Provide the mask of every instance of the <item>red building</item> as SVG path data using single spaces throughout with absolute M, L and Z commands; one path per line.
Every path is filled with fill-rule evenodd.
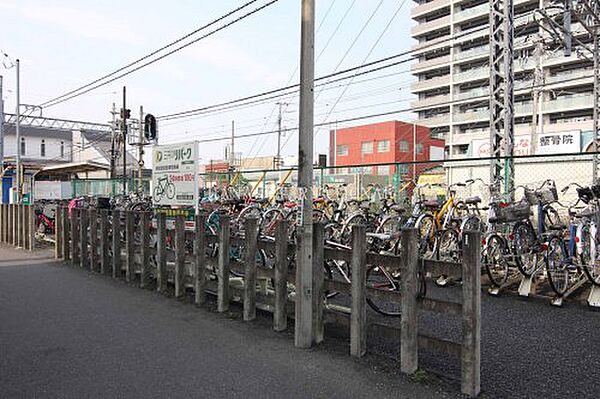
M 423 126 L 397 121 L 384 122 L 339 129 L 330 131 L 330 165 L 335 166 L 351 166 L 348 171 L 341 171 L 337 173 L 370 173 L 376 175 L 392 175 L 396 173 L 396 167 L 392 165 L 373 166 L 369 171 L 355 165 L 390 163 L 405 163 L 415 161 L 426 161 L 430 160 L 439 161 L 444 158 L 445 140 L 431 137 L 429 128 Z M 419 174 L 421 170 L 440 164 L 434 163 L 415 164 L 414 170 L 411 164 L 398 165 L 398 173 L 402 175 L 415 173 Z

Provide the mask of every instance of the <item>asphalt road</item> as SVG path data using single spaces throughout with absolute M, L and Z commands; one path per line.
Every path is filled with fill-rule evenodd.
M 302 350 L 294 348 L 291 332 L 277 333 L 270 330 L 266 321 L 243 323 L 236 314 L 222 315 L 145 290 L 135 289 L 109 278 L 55 264 L 39 255 L 33 257 L 22 251 L 0 247 L 0 398 L 77 398 L 228 397 L 327 398 L 374 397 L 437 398 L 458 396 L 456 386 L 447 386 L 430 377 L 426 383 L 399 374 L 397 364 L 373 353 L 362 360 L 351 359 L 346 342 L 331 341 L 318 349 Z

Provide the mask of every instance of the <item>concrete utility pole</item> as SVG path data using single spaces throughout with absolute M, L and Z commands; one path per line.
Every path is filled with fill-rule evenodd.
M 122 120 L 122 127 L 121 125 L 122 130 L 123 148 L 122 154 L 123 160 L 123 195 L 126 195 L 126 183 L 127 179 L 126 164 L 126 148 L 127 138 L 126 140 L 127 132 L 127 117 L 126 112 L 127 114 L 126 101 L 126 88 L 124 85 L 123 90 L 123 105 L 121 118 Z
M 299 136 L 298 165 L 298 188 L 300 196 L 300 207 L 298 229 L 296 284 L 297 290 L 295 304 L 295 347 L 308 348 L 312 346 L 314 334 L 312 323 L 313 314 L 312 309 L 313 283 L 313 237 L 312 202 L 314 113 L 314 33 L 315 29 L 314 22 L 315 15 L 314 0 L 302 0 L 301 23 L 300 87 Z
M 17 196 L 16 200 L 19 205 L 21 202 L 22 185 L 21 166 L 21 157 L 20 155 L 21 151 L 20 128 L 20 121 L 21 117 L 20 112 L 20 61 L 18 58 L 16 61 L 16 150 L 16 175 L 15 173 L 16 180 Z
M 4 164 L 3 162 L 4 154 L 4 112 L 3 89 L 3 78 L 0 74 L 0 169 L 2 169 Z
M 142 178 L 144 162 L 143 160 L 144 152 L 144 117 L 143 106 L 140 106 L 139 134 L 138 161 L 138 188 L 137 186 L 138 191 L 142 191 Z
M 593 127 L 595 143 L 595 151 L 596 153 L 600 152 L 600 118 L 599 114 L 600 98 L 600 51 L 598 37 L 598 28 L 596 25 L 593 29 L 593 55 L 594 73 L 593 90 L 594 94 L 593 103 Z M 598 154 L 594 154 L 593 184 L 598 184 L 600 178 L 599 174 L 600 166 L 600 158 Z
M 112 116 L 111 131 L 112 129 L 111 146 L 110 171 L 110 176 L 112 180 L 116 177 L 115 170 L 115 152 L 116 130 L 116 106 L 113 101 L 112 108 L 112 113 L 111 111 Z
M 278 121 L 278 125 L 277 148 L 277 154 L 275 159 L 274 166 L 275 170 L 280 168 L 282 163 L 281 160 L 281 146 L 282 124 L 282 112 L 283 114 L 282 106 L 287 105 L 287 103 L 279 102 L 276 104 L 279 106 Z
M 231 125 L 231 144 L 230 165 L 230 169 L 233 171 L 234 166 L 235 162 L 235 122 L 236 121 L 232 120 Z

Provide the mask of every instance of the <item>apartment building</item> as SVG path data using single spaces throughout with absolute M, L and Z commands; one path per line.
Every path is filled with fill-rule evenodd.
M 451 158 L 477 157 L 489 136 L 489 0 L 416 0 L 410 15 L 416 24 L 410 33 L 416 42 L 412 49 L 418 60 L 412 67 L 412 74 L 417 78 L 410 90 L 418 97 L 411 107 L 418 115 L 418 123 L 430 127 L 433 135 L 445 138 L 447 155 Z M 549 34 L 538 26 L 532 14 L 534 10 L 548 4 L 549 0 L 515 0 L 515 64 L 515 139 L 522 153 L 531 153 L 533 148 L 540 149 L 546 143 L 548 134 L 571 134 L 579 138 L 582 145 L 557 148 L 555 152 L 568 151 L 585 151 L 591 140 L 593 104 L 593 71 L 591 62 L 577 55 L 575 43 L 571 57 L 565 57 L 560 43 L 547 42 L 541 57 L 536 57 L 534 52 L 537 35 L 549 39 Z M 540 122 L 534 130 L 533 87 L 536 66 L 543 86 L 540 95 L 541 100 L 537 110 Z M 572 28 L 575 36 L 585 43 L 589 40 L 583 27 L 577 23 Z

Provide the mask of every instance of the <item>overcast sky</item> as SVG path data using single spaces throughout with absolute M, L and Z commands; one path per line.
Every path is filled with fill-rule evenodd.
M 187 33 L 241 5 L 246 1 L 221 0 L 131 1 L 0 0 L 0 22 L 3 33 L 0 39 L 0 49 L 21 62 L 22 103 L 38 104 L 91 81 Z M 139 115 L 139 105 L 156 116 L 210 105 L 298 82 L 297 66 L 299 62 L 300 0 L 281 0 L 264 10 L 157 63 L 92 92 L 44 111 L 46 116 L 107 123 L 110 118 L 109 111 L 113 102 L 120 106 L 122 85 L 127 86 L 128 104 L 134 117 Z M 316 65 L 316 77 L 407 50 L 414 44 L 409 35 L 411 26 L 410 9 L 415 4 L 409 0 L 317 0 L 317 18 L 316 54 L 322 53 Z M 410 106 L 410 64 L 404 64 L 378 73 L 355 78 L 356 83 L 375 76 L 382 78 L 351 84 L 343 95 L 345 84 L 338 83 L 325 90 L 316 89 L 315 123 L 332 122 L 340 119 L 402 109 Z M 264 105 L 190 119 L 166 122 L 159 125 L 161 143 L 230 136 L 231 121 L 235 119 L 239 135 L 276 129 L 276 100 Z M 243 151 L 244 156 L 273 155 L 276 147 L 276 135 L 265 136 L 237 140 L 236 151 Z M 14 69 L 6 70 L 0 64 L 0 72 L 4 77 L 5 112 L 14 112 L 15 88 Z M 222 158 L 225 141 L 201 145 L 200 156 L 205 160 Z M 284 115 L 284 126 L 298 126 L 297 98 L 292 96 L 284 100 L 290 103 Z M 297 150 L 297 132 L 285 135 L 283 155 L 294 155 Z M 316 130 L 316 152 L 327 152 L 327 129 Z M 371 122 L 393 119 L 411 120 L 413 115 L 406 113 L 364 121 Z

